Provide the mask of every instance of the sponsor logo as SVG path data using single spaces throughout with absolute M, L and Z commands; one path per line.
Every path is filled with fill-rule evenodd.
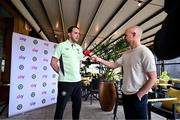
M 23 84 L 19 84 L 18 87 L 19 90 L 23 89 Z
M 48 59 L 44 58 L 43 61 L 48 62 Z
M 21 105 L 20 103 L 16 108 L 18 109 L 16 110 L 21 110 L 23 107 L 22 103 Z
M 34 73 L 32 76 L 32 79 L 35 79 L 36 77 L 36 75 Z
M 46 99 L 42 99 L 42 104 L 46 103 Z
M 31 84 L 30 87 L 32 88 L 36 88 L 37 85 L 35 84 Z
M 32 70 L 37 70 L 37 66 L 32 66 L 32 68 L 31 66 Z
M 43 66 L 43 70 L 47 70 L 47 66 Z
M 56 74 L 54 74 L 53 73 L 52 78 L 56 78 Z
M 44 54 L 47 55 L 48 53 L 48 51 L 46 50 L 44 50 Z
M 25 60 L 26 57 L 21 55 L 20 54 L 19 59 Z
M 20 75 L 16 78 L 20 79 L 24 79 L 26 77 L 24 75 Z
M 30 102 L 30 106 L 32 106 L 36 105 L 36 102 Z
M 19 95 L 21 94 L 17 95 L 16 99 L 23 99 L 24 95 Z
M 25 47 L 24 46 L 20 46 L 20 50 L 23 51 L 25 51 Z
M 50 101 L 54 101 L 55 99 L 55 97 L 54 97 L 50 99 L 52 100 Z
M 34 62 L 37 61 L 37 57 L 33 57 L 32 59 Z
M 57 46 L 57 44 L 55 44 L 54 47 L 55 49 Z
M 36 52 L 37 54 L 38 50 L 38 49 L 33 48 L 32 51 L 32 52 Z
M 41 94 L 43 95 L 47 93 L 46 91 L 42 91 Z
M 49 43 L 44 43 L 45 46 L 49 46 Z
M 33 42 L 35 45 L 39 43 L 38 42 L 37 40 L 33 40 Z
M 21 37 L 18 39 L 25 42 L 26 40 L 26 38 L 22 37 Z
M 32 92 L 31 95 L 31 97 L 35 97 L 35 92 Z
M 47 75 L 43 75 L 42 78 L 47 78 L 48 76 Z
M 54 94 L 55 93 L 55 89 L 52 89 L 51 93 Z
M 56 85 L 56 82 L 52 82 L 52 85 Z
M 19 65 L 19 69 L 22 70 L 24 69 L 24 65 Z
M 46 82 L 43 82 L 42 86 L 44 87 L 48 84 Z

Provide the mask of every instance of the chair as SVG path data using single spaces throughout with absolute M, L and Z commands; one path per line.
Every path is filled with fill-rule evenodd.
M 174 88 L 180 90 L 180 83 L 174 83 L 173 89 Z
M 118 105 L 122 105 L 122 97 L 121 90 L 120 92 L 121 86 L 121 81 L 120 81 L 116 82 L 115 84 L 116 92 L 116 97 L 117 95 L 116 99 L 117 97 L 115 104 L 113 112 L 114 116 L 114 120 L 115 120 L 116 117 L 117 119 L 117 114 L 116 116 L 117 112 Z M 119 82 L 120 82 L 120 83 L 117 83 Z
M 92 77 L 92 81 L 91 81 L 89 86 L 87 88 L 87 95 L 85 97 L 85 102 L 87 100 L 90 95 L 90 103 L 92 104 L 93 97 L 98 100 L 99 100 L 98 96 L 99 88 L 99 79 L 93 78 Z
M 151 112 L 153 112 L 164 117 L 168 119 L 180 119 L 180 97 L 179 99 L 180 93 L 179 95 L 180 91 L 176 89 L 170 88 L 166 94 L 166 97 L 172 97 L 176 99 L 172 100 L 171 99 L 173 98 L 160 98 L 159 101 L 149 102 L 148 103 L 148 118 L 151 119 Z M 158 99 L 153 99 L 156 100 Z

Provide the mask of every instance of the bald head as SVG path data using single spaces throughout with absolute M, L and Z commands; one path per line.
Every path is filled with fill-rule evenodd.
M 133 33 L 133 32 L 137 35 L 135 36 L 139 38 L 140 39 L 141 39 L 142 33 L 143 32 L 141 28 L 138 26 L 131 26 L 133 27 L 129 27 L 126 31 L 129 31 Z
M 140 42 L 142 34 L 142 29 L 138 26 L 131 26 L 133 27 L 129 27 L 125 32 L 125 38 L 127 43 L 132 47 L 134 46 L 135 47 L 141 44 L 140 43 Z

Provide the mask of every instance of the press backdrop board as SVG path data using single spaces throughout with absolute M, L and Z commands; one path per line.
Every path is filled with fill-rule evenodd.
M 57 93 L 57 84 L 58 74 L 56 74 L 53 70 L 50 65 L 50 61 L 52 56 L 52 54 L 56 46 L 56 44 L 54 43 L 39 39 L 31 37 L 16 33 L 13 33 L 12 40 L 11 66 L 10 83 L 9 105 L 9 109 L 8 114 L 9 117 L 15 115 L 42 107 L 52 104 L 56 103 Z

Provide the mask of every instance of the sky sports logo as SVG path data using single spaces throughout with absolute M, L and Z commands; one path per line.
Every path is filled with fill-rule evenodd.
M 43 61 L 48 62 L 48 59 L 44 58 Z
M 29 106 L 30 105 L 31 106 L 35 106 L 36 104 L 36 102 L 30 102 Z
M 43 77 L 41 78 L 45 78 L 49 77 L 45 74 L 41 76 Z
M 34 48 L 33 47 L 32 52 L 36 52 L 37 54 L 38 50 L 39 49 Z
M 38 86 L 35 84 L 31 84 L 30 87 L 32 88 L 36 88 Z
M 26 39 L 27 38 L 22 37 L 19 38 L 20 41 L 24 41 L 25 43 Z
M 44 46 L 49 46 L 49 43 L 44 43 Z
M 42 95 L 46 95 L 48 93 L 46 91 L 42 91 L 41 93 Z
M 17 100 L 22 99 L 23 99 L 24 95 L 18 94 L 20 95 L 17 95 L 16 99 L 19 99 Z
M 26 57 L 21 55 L 20 54 L 19 59 L 25 60 Z
M 37 70 L 37 66 L 32 66 L 31 69 L 33 70 Z
M 25 76 L 24 75 L 20 75 L 16 77 L 19 79 L 17 80 L 21 80 L 25 78 Z

